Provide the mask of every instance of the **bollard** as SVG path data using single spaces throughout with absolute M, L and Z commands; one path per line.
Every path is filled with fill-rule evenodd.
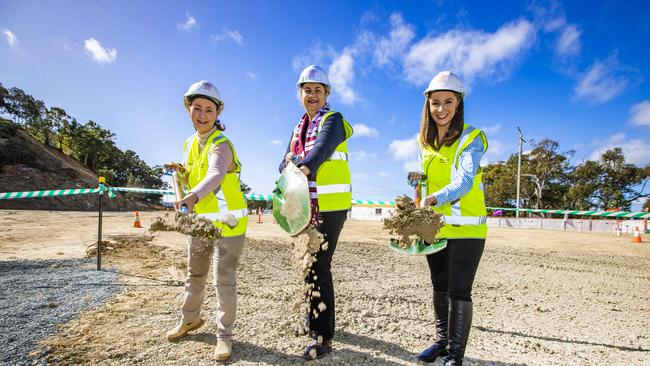
M 262 218 L 261 220 L 262 214 L 261 214 L 262 212 L 261 207 L 258 207 L 258 219 L 257 223 L 262 223 Z
M 97 253 L 97 270 L 101 270 L 101 258 L 102 242 L 101 244 L 102 236 L 102 225 L 103 203 L 103 192 L 100 192 L 99 196 L 98 211 L 98 230 Z M 99 187 L 103 187 L 105 182 L 105 178 L 100 176 L 99 179 Z

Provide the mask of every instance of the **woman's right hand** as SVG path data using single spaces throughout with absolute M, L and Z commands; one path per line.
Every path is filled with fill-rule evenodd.
M 184 167 L 181 163 L 171 162 L 163 165 L 163 168 L 168 171 L 177 171 L 181 173 L 185 172 L 185 168 Z

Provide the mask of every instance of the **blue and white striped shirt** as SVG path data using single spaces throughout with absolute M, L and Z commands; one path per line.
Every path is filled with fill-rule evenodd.
M 451 178 L 450 183 L 432 194 L 436 199 L 436 206 L 440 206 L 452 202 L 456 201 L 469 192 L 473 185 L 473 181 L 479 168 L 482 157 L 485 152 L 485 149 L 481 138 L 475 138 L 460 154 L 458 162 L 458 168 Z M 422 167 L 422 155 L 419 150 L 418 153 L 420 162 L 419 166 Z

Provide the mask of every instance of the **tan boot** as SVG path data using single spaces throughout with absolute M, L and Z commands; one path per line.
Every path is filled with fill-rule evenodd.
M 168 341 L 175 341 L 186 335 L 190 331 L 196 329 L 200 327 L 204 324 L 204 320 L 200 318 L 192 322 L 180 322 L 177 326 L 170 330 L 166 333 L 166 337 Z
M 218 361 L 225 361 L 229 359 L 230 359 L 231 355 L 232 347 L 232 342 L 229 340 L 219 340 L 218 339 L 216 349 L 215 347 L 214 358 Z

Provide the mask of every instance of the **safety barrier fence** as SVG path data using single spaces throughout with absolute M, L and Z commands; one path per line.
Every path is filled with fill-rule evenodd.
M 110 198 L 116 197 L 115 192 L 148 194 L 163 195 L 174 195 L 173 190 L 139 188 L 129 187 L 114 187 L 106 185 L 103 177 L 99 177 L 99 186 L 94 188 L 61 189 L 34 191 L 12 192 L 0 192 L 0 200 L 10 200 L 34 198 L 59 197 L 74 195 L 97 194 L 99 202 L 98 209 L 98 233 L 97 256 L 97 270 L 101 270 L 101 248 L 103 205 L 103 197 L 105 193 Z M 559 210 L 531 209 L 519 209 L 519 212 L 551 214 L 552 215 L 577 216 L 606 217 L 621 219 L 646 219 L 650 218 L 650 212 L 629 212 L 619 211 L 615 212 L 601 211 Z M 352 199 L 352 205 L 378 205 L 393 206 L 395 201 L 365 200 L 356 200 Z M 254 194 L 245 194 L 246 199 L 252 201 L 272 201 L 272 195 Z M 517 211 L 516 208 L 487 207 L 491 211 Z

